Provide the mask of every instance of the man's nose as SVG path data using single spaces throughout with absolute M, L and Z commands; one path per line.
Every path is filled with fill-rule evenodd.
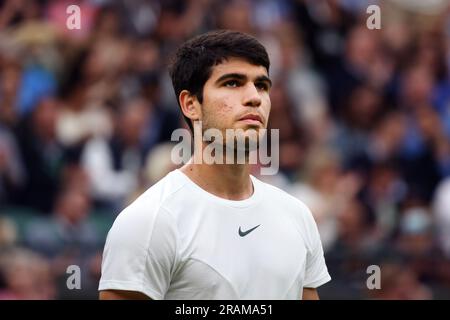
M 249 83 L 246 87 L 244 94 L 244 101 L 243 105 L 246 106 L 259 107 L 261 104 L 261 98 L 259 93 L 257 89 L 253 83 Z

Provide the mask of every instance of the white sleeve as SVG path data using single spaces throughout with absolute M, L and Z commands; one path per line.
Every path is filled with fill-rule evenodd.
M 306 218 L 307 224 L 306 223 L 307 230 L 306 234 L 308 235 L 310 248 L 309 246 L 306 261 L 306 268 L 304 282 L 303 286 L 309 288 L 316 288 L 322 285 L 331 280 L 325 261 L 324 254 L 319 232 L 315 221 L 312 214 L 308 208 L 307 220 Z
M 149 208 L 142 203 L 130 205 L 119 215 L 108 234 L 103 254 L 102 267 L 102 273 L 99 285 L 99 290 L 123 290 L 140 292 L 155 300 L 163 299 L 169 287 L 175 266 L 177 262 L 177 237 L 175 221 L 168 211 L 158 207 L 158 212 L 149 212 Z

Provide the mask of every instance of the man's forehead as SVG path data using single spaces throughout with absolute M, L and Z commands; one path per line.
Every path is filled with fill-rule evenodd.
M 225 74 L 232 73 L 237 73 L 246 75 L 250 77 L 263 75 L 268 76 L 267 70 L 264 66 L 260 65 L 255 65 L 246 60 L 242 58 L 232 57 L 225 59 L 220 63 L 212 67 L 211 79 L 219 78 L 221 76 Z

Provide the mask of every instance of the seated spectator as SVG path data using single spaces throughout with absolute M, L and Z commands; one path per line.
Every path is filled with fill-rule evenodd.
M 49 263 L 41 256 L 29 250 L 20 248 L 14 248 L 0 255 L 0 275 L 4 281 L 4 287 L 0 287 L 0 300 L 47 300 L 56 298 L 56 288 L 53 275 Z
M 53 274 L 56 280 L 58 297 L 73 298 L 81 297 L 90 298 L 97 297 L 95 275 L 90 272 L 91 268 L 95 274 L 95 266 L 98 261 L 98 256 L 101 252 L 104 242 L 99 231 L 89 218 L 91 211 L 91 202 L 88 195 L 81 190 L 73 188 L 62 191 L 57 200 L 52 215 L 50 219 L 39 219 L 29 224 L 25 230 L 24 241 L 27 247 L 40 254 L 50 262 Z M 82 292 L 70 291 L 67 287 L 67 268 L 71 265 L 80 266 L 81 274 Z
M 56 201 L 52 215 L 49 220 L 45 219 L 38 219 L 27 226 L 25 233 L 25 242 L 27 246 L 47 257 L 52 258 L 56 258 L 65 256 L 76 258 L 80 256 L 85 257 L 95 252 L 102 244 L 96 229 L 88 219 L 90 214 L 91 206 L 90 199 L 86 193 L 77 189 L 69 189 L 61 192 Z
M 65 162 L 65 155 L 67 151 L 57 138 L 56 133 L 56 124 L 59 113 L 59 102 L 54 98 L 49 97 L 41 100 L 31 114 L 22 120 L 17 131 L 19 146 L 24 165 L 27 182 L 24 189 L 20 195 L 20 205 L 29 206 L 46 213 L 50 212 L 57 192 L 59 187 L 60 174 Z
M 108 139 L 101 137 L 94 138 L 87 142 L 82 155 L 82 163 L 87 172 L 90 179 L 93 196 L 100 206 L 111 209 L 112 213 L 117 214 L 123 206 L 126 199 L 139 185 L 139 175 L 144 162 L 144 157 L 142 136 L 144 132 L 148 111 L 142 100 L 133 100 L 123 106 L 116 119 L 117 129 L 116 133 L 112 138 Z
M 380 289 L 378 290 L 367 290 L 368 296 L 373 299 L 382 300 L 429 300 L 433 298 L 430 288 L 424 284 L 420 282 L 415 272 L 403 264 L 396 262 L 386 262 L 379 267 L 382 274 L 381 278 Z

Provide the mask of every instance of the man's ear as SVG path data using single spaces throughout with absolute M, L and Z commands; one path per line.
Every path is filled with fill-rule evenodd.
M 180 92 L 179 99 L 180 106 L 183 113 L 186 117 L 194 121 L 196 120 L 200 120 L 201 118 L 201 108 L 197 98 L 196 95 L 192 95 L 188 90 L 184 90 Z

